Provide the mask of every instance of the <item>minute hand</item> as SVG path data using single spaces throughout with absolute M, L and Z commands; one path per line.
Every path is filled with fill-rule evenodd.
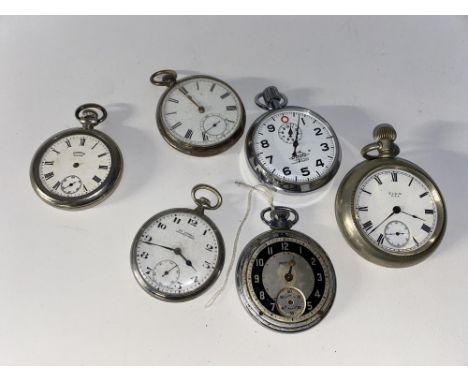
M 371 234 L 378 228 L 386 221 L 396 213 L 394 211 L 389 215 L 379 224 L 370 231 L 369 234 Z
M 292 158 L 295 158 L 297 155 L 296 151 L 298 146 L 298 139 L 299 131 L 300 115 L 298 118 L 296 133 L 295 138 L 293 144 L 294 150 L 292 156 Z
M 401 211 L 401 213 L 412 217 L 420 220 L 424 221 L 426 220 L 415 215 L 408 213 L 404 211 Z

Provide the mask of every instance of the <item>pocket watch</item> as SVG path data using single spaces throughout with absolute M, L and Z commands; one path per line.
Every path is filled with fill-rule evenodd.
M 167 301 L 182 301 L 197 297 L 215 282 L 221 272 L 224 262 L 225 252 L 223 239 L 216 225 L 204 214 L 204 210 L 214 210 L 220 207 L 222 203 L 222 197 L 216 189 L 208 185 L 200 184 L 192 188 L 192 197 L 197 207 L 193 209 L 180 208 L 165 210 L 155 215 L 145 222 L 136 235 L 131 248 L 131 264 L 134 275 L 139 285 L 152 296 Z M 210 192 L 218 199 L 214 205 L 207 197 L 197 195 L 201 191 Z
M 338 170 L 341 158 L 341 151 L 337 137 L 329 123 L 322 117 L 316 113 L 303 107 L 287 106 L 287 97 L 271 85 L 255 97 L 255 103 L 261 108 L 268 111 L 254 121 L 248 132 L 246 140 L 246 150 L 247 160 L 256 177 L 276 191 L 280 190 L 293 193 L 301 193 L 313 191 L 329 182 Z
M 363 257 L 377 264 L 392 267 L 401 267 L 413 265 L 421 261 L 434 251 L 443 237 L 446 225 L 446 210 L 443 198 L 436 184 L 425 171 L 410 161 L 395 157 L 401 152 L 395 142 L 397 135 L 395 130 L 391 125 L 381 124 L 374 129 L 373 135 L 375 142 L 364 147 L 361 152 L 366 160 L 351 169 L 344 178 L 338 190 L 335 203 L 336 220 L 347 242 Z
M 52 206 L 67 209 L 87 207 L 98 203 L 110 195 L 119 182 L 123 168 L 123 161 L 121 153 L 115 142 L 103 132 L 95 130 L 96 126 L 104 121 L 107 116 L 106 110 L 100 105 L 90 103 L 79 106 L 74 114 L 81 123 L 81 127 L 64 130 L 52 136 L 41 145 L 33 157 L 30 169 L 30 177 L 32 185 L 39 197 Z
M 277 206 L 262 211 L 261 218 L 272 230 L 262 233 L 249 242 L 242 252 L 237 265 L 236 278 L 237 289 L 242 303 L 251 316 L 261 324 L 271 329 L 283 332 L 295 332 L 305 330 L 317 324 L 326 316 L 334 301 L 336 290 L 336 280 L 333 266 L 326 253 L 318 243 L 307 235 L 290 229 L 298 220 L 298 213 L 290 208 Z
M 149 80 L 155 85 L 168 87 L 159 100 L 156 113 L 157 125 L 162 136 L 172 147 L 186 154 L 197 156 L 211 156 L 222 152 L 234 145 L 241 136 L 245 125 L 245 111 L 241 100 L 235 90 L 226 83 L 216 78 L 204 75 L 189 76 L 177 82 L 177 73 L 172 70 L 164 70 L 154 73 Z

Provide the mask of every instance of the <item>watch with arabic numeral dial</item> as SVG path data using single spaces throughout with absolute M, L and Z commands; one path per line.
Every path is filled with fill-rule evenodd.
M 214 210 L 220 207 L 222 203 L 221 194 L 214 188 L 208 185 L 198 184 L 192 190 L 192 197 L 197 207 L 194 209 L 180 208 L 165 210 L 155 215 L 145 222 L 136 235 L 131 248 L 131 264 L 134 275 L 139 285 L 152 296 L 165 301 L 185 301 L 196 297 L 206 290 L 216 281 L 223 267 L 225 255 L 224 242 L 220 232 L 212 220 L 205 215 L 204 210 Z M 216 197 L 216 203 L 212 203 L 208 197 L 198 195 L 202 192 L 210 193 Z
M 236 278 L 236 283 L 239 296 L 242 303 L 250 315 L 262 325 L 271 329 L 282 332 L 295 332 L 308 329 L 317 324 L 324 318 L 329 311 L 334 301 L 336 290 L 336 280 L 333 266 L 326 253 L 318 243 L 308 236 L 291 228 L 298 220 L 298 215 L 296 211 L 287 207 L 278 206 L 261 211 L 261 219 L 272 229 L 259 235 L 249 242 L 242 252 L 237 265 Z
M 74 209 L 92 206 L 102 201 L 111 194 L 118 184 L 123 170 L 123 161 L 121 153 L 115 142 L 106 134 L 94 128 L 106 119 L 107 113 L 103 107 L 97 104 L 90 103 L 79 106 L 74 114 L 81 123 L 82 127 L 67 129 L 52 136 L 39 147 L 32 160 L 30 170 L 30 177 L 33 188 L 41 199 L 52 206 L 67 209 Z
M 341 158 L 340 146 L 336 135 L 329 123 L 321 116 L 309 109 L 293 106 L 287 106 L 287 98 L 275 86 L 270 86 L 256 96 L 255 101 L 258 106 L 268 111 L 255 120 L 249 130 L 246 139 L 246 154 L 249 165 L 258 179 L 276 191 L 283 191 L 289 193 L 303 193 L 315 190 L 323 186 L 331 180 L 338 170 Z
M 390 267 L 403 267 L 413 265 L 423 260 L 433 252 L 442 240 L 446 225 L 446 208 L 441 192 L 430 176 L 420 167 L 409 161 L 396 157 L 401 150 L 395 143 L 397 135 L 395 129 L 390 124 L 381 124 L 375 128 L 373 134 L 375 142 L 364 147 L 361 152 L 366 160 L 351 169 L 344 178 L 338 190 L 335 203 L 336 218 L 343 235 L 356 252 L 368 260 L 378 264 Z M 376 151 L 377 155 L 371 153 Z
M 197 156 L 210 156 L 223 152 L 236 143 L 243 133 L 245 122 L 245 114 L 244 107 L 240 98 L 233 88 L 226 83 L 214 77 L 203 75 L 190 76 L 177 81 L 177 73 L 172 70 L 164 70 L 154 73 L 149 80 L 155 85 L 169 87 L 160 98 L 157 108 L 156 115 L 157 125 L 162 136 L 172 147 L 186 154 Z

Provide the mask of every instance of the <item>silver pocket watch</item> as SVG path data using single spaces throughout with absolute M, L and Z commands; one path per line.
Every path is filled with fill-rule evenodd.
M 278 206 L 261 211 L 261 219 L 272 229 L 259 235 L 249 242 L 242 252 L 238 262 L 236 274 L 236 283 L 239 296 L 242 303 L 250 315 L 261 324 L 271 329 L 283 332 L 295 332 L 305 330 L 317 324 L 326 316 L 334 301 L 336 290 L 336 280 L 333 266 L 326 253 L 318 243 L 308 236 L 290 228 L 298 221 L 298 213 L 290 208 Z
M 364 147 L 361 152 L 366 160 L 351 169 L 344 178 L 337 192 L 335 204 L 336 219 L 343 235 L 356 252 L 368 260 L 381 265 L 392 267 L 401 267 L 413 265 L 423 260 L 436 249 L 443 237 L 446 225 L 446 209 L 442 195 L 436 184 L 425 171 L 410 161 L 395 157 L 401 152 L 395 142 L 397 135 L 392 125 L 382 124 L 375 128 L 373 134 L 375 142 Z
M 30 177 L 32 185 L 39 197 L 52 206 L 67 209 L 73 209 L 92 206 L 105 199 L 116 187 L 120 179 L 123 168 L 123 161 L 121 153 L 117 145 L 108 135 L 95 129 L 97 125 L 103 122 L 107 116 L 106 110 L 100 105 L 90 103 L 79 106 L 75 113 L 76 118 L 81 122 L 82 127 L 67 129 L 52 136 L 39 147 L 32 160 L 30 170 Z
M 220 207 L 222 203 L 221 194 L 214 188 L 208 185 L 200 184 L 192 188 L 192 197 L 197 207 L 195 209 L 177 208 L 163 211 L 155 215 L 145 222 L 136 235 L 131 248 L 131 264 L 134 275 L 139 285 L 152 296 L 167 301 L 182 301 L 197 297 L 214 283 L 218 277 L 223 267 L 225 255 L 224 241 L 218 228 L 205 214 L 205 210 L 214 210 Z M 212 204 L 208 198 L 198 195 L 200 191 L 209 192 L 216 197 L 216 203 Z
M 248 163 L 258 179 L 274 190 L 292 193 L 303 193 L 315 190 L 323 186 L 331 180 L 338 170 L 341 158 L 341 151 L 337 137 L 329 123 L 322 117 L 311 110 L 301 107 L 287 106 L 288 101 L 285 95 L 279 92 L 276 87 L 270 86 L 256 96 L 255 101 L 258 107 L 268 111 L 255 120 L 248 132 L 246 140 L 246 152 Z
M 149 80 L 155 85 L 168 87 L 158 102 L 156 114 L 157 125 L 162 136 L 172 147 L 186 154 L 197 156 L 211 156 L 222 152 L 234 145 L 241 136 L 245 125 L 245 111 L 241 100 L 235 90 L 226 83 L 216 78 L 204 75 L 190 76 L 177 81 L 177 73 L 172 70 L 164 70 L 154 73 Z

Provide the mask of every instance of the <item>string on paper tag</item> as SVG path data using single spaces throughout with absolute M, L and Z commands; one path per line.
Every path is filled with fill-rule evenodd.
M 231 272 L 233 267 L 236 256 L 238 243 L 242 229 L 251 211 L 252 203 L 252 197 L 254 192 L 257 191 L 266 198 L 268 203 L 272 209 L 274 209 L 273 200 L 273 196 L 271 192 L 268 188 L 263 185 L 259 184 L 252 186 L 241 181 L 237 181 L 234 183 L 240 186 L 246 187 L 250 189 L 248 194 L 246 211 L 243 217 L 237 230 L 233 246 L 233 249 L 228 269 L 223 283 L 220 289 L 218 289 L 205 305 L 205 308 L 208 308 L 213 305 L 216 300 L 222 293 L 225 289 L 227 285 L 229 278 Z

